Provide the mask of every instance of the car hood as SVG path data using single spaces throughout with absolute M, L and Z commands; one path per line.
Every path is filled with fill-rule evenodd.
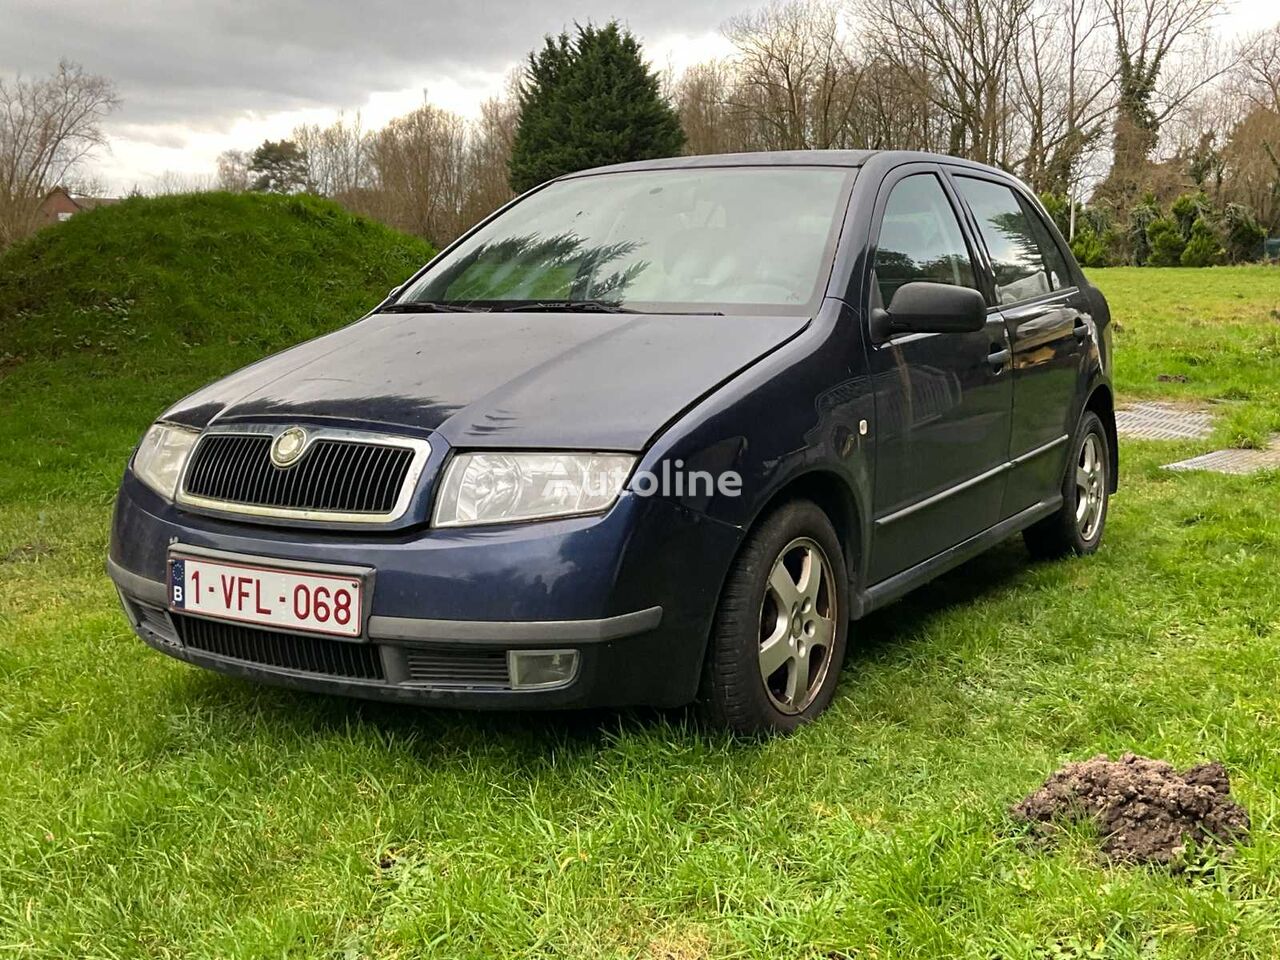
M 354 324 L 251 365 L 195 393 L 166 412 L 164 419 L 197 427 L 242 419 L 287 421 L 298 418 L 322 418 L 438 432 L 454 447 L 527 447 L 638 451 L 664 426 L 701 397 L 804 328 L 807 317 L 486 312 L 482 313 L 374 314 Z

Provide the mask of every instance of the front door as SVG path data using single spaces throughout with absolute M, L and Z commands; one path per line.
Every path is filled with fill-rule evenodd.
M 1001 513 L 1008 517 L 1060 492 L 1070 436 L 1080 415 L 1081 377 L 1090 332 L 1087 296 L 1076 282 L 1056 240 L 1036 209 L 1006 182 L 973 171 L 951 168 L 950 176 L 980 235 L 994 280 L 994 292 L 1011 337 L 1014 405 L 1010 447 L 1012 465 Z
M 1010 353 L 1004 319 L 992 309 L 985 329 L 976 332 L 905 334 L 871 346 L 869 359 L 874 380 L 876 457 L 872 561 L 867 575 L 872 583 L 909 568 L 987 529 L 999 521 L 1008 464 L 1012 391 L 1008 370 Z M 871 236 L 875 260 L 868 308 L 889 307 L 896 289 L 911 281 L 957 284 L 980 289 L 972 251 L 959 219 L 953 197 L 938 168 L 926 163 L 900 168 L 881 186 Z

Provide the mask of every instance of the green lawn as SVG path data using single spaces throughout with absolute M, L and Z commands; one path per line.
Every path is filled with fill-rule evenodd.
M 193 336 L 137 356 L 99 337 L 44 355 L 10 329 L 0 360 L 0 957 L 459 957 L 822 958 L 1275 957 L 1280 951 L 1280 510 L 1280 474 L 1243 479 L 1159 471 L 1160 464 L 1212 448 L 1212 443 L 1125 443 L 1122 484 L 1102 551 L 1090 559 L 1033 565 L 1015 540 L 856 626 L 838 697 L 826 717 L 792 738 L 757 745 L 706 735 L 680 714 L 480 715 L 419 711 L 285 692 L 198 671 L 145 648 L 128 630 L 102 568 L 111 496 L 131 443 L 165 402 L 261 349 L 251 340 Z M 1125 396 L 1232 400 L 1220 441 L 1255 442 L 1280 425 L 1280 271 L 1258 268 L 1097 271 L 1123 329 L 1116 335 L 1118 385 Z M 1005 811 L 1063 761 L 1127 749 L 1185 764 L 1220 758 L 1254 819 L 1254 842 L 1228 863 L 1185 874 L 1098 865 L 1083 830 L 1053 852 L 1027 845 Z M 392 261 L 382 273 L 361 266 L 366 301 L 407 271 Z M 29 322 L 53 323 L 33 304 Z

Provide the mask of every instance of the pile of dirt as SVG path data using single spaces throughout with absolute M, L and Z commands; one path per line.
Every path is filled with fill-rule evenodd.
M 1043 835 L 1053 822 L 1091 816 L 1100 828 L 1103 853 L 1118 860 L 1164 864 L 1175 862 L 1184 855 L 1186 842 L 1216 847 L 1224 858 L 1230 854 L 1231 845 L 1246 842 L 1251 821 L 1244 808 L 1230 799 L 1230 782 L 1224 766 L 1216 762 L 1195 766 L 1179 774 L 1170 763 L 1126 753 L 1117 762 L 1104 755 L 1068 764 L 1048 778 L 1042 786 L 1011 809 L 1015 818 L 1031 823 Z

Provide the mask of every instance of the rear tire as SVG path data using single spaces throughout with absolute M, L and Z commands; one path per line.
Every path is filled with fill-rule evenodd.
M 1023 534 L 1028 551 L 1037 559 L 1051 559 L 1072 555 L 1086 555 L 1094 553 L 1101 543 L 1109 505 L 1111 457 L 1106 430 L 1100 418 L 1093 411 L 1085 411 L 1072 445 L 1063 482 L 1061 507 L 1053 514 L 1027 528 Z
M 739 734 L 755 736 L 788 733 L 818 716 L 831 701 L 844 659 L 848 627 L 848 580 L 840 542 L 827 515 L 811 501 L 796 500 L 779 507 L 754 528 L 727 575 L 712 628 L 704 673 L 701 706 L 710 724 Z

